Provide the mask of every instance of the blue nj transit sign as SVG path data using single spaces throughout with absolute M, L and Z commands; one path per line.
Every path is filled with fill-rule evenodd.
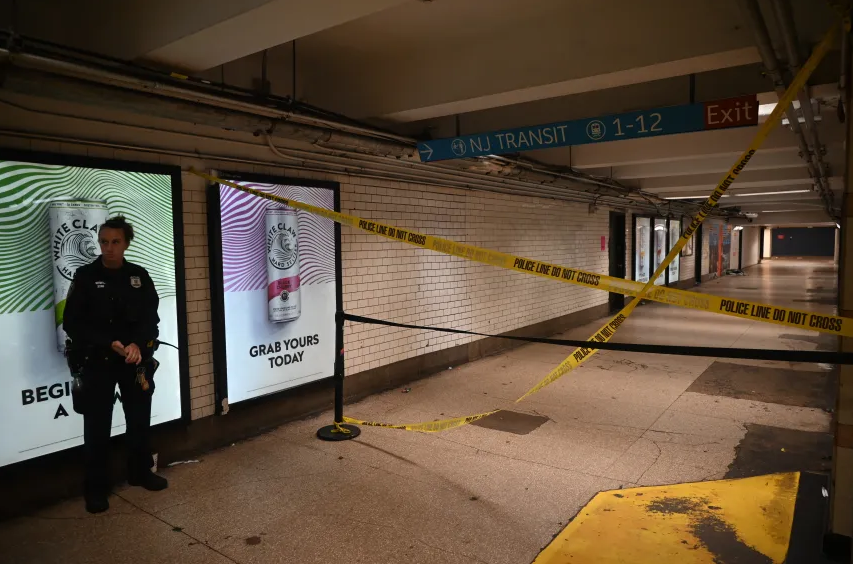
M 710 102 L 677 106 L 526 127 L 427 141 L 418 143 L 418 150 L 422 162 L 427 162 L 503 154 L 542 149 L 701 131 L 705 130 L 756 125 L 758 121 L 758 106 L 757 97 L 753 95 Z

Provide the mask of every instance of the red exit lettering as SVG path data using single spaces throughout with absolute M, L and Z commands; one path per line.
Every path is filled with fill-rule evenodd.
M 704 129 L 728 128 L 758 124 L 758 103 L 756 95 L 746 96 L 704 103 Z

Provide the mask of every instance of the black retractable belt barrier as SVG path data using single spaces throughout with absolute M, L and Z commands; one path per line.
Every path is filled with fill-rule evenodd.
M 343 409 L 344 385 L 344 350 L 342 339 L 342 331 L 337 331 L 336 348 L 337 354 L 335 364 L 334 381 L 335 385 L 334 404 L 334 421 L 332 425 L 324 426 L 317 431 L 318 438 L 329 441 L 340 441 L 354 439 L 361 434 L 360 428 L 354 425 L 344 424 Z M 346 315 L 342 312 L 336 312 L 336 325 L 341 328 Z
M 408 329 L 432 331 L 503 339 L 533 343 L 540 343 L 579 348 L 653 354 L 757 360 L 844 365 L 853 365 L 853 353 L 822 351 L 806 351 L 708 347 L 641 344 L 606 342 L 497 335 L 464 330 L 408 324 L 376 319 L 339 312 L 336 317 L 338 323 L 346 321 Z M 343 343 L 338 341 L 338 355 L 335 367 L 335 397 L 334 424 L 319 429 L 317 435 L 320 439 L 332 441 L 348 440 L 357 437 L 360 433 L 359 427 L 343 422 L 349 420 L 343 416 L 344 379 L 343 360 Z M 378 426 L 390 426 L 385 424 L 361 422 L 363 424 Z M 397 426 L 393 428 L 404 428 L 412 430 L 409 426 Z M 475 416 L 480 419 L 492 412 Z
M 497 338 L 534 343 L 541 343 L 572 347 L 640 353 L 760 360 L 809 363 L 840 364 L 848 365 L 853 364 L 853 353 L 845 352 L 780 350 L 737 348 L 685 346 L 622 343 L 527 337 L 489 334 L 464 330 L 405 324 L 344 313 L 344 320 L 353 322 L 419 330 L 425 330 Z

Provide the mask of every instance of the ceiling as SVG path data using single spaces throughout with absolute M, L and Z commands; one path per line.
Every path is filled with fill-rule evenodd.
M 755 45 L 755 37 L 736 0 L 539 0 L 229 0 L 95 0 L 74 2 L 67 0 L 2 1 L 0 24 L 23 34 L 124 59 L 140 61 L 247 88 L 258 88 L 265 74 L 270 91 L 423 140 L 690 103 L 705 101 L 756 93 L 764 105 L 776 100 Z M 705 197 L 750 142 L 756 126 L 526 152 L 522 156 L 608 178 L 668 198 Z M 789 126 L 775 131 L 720 204 L 758 214 L 755 223 L 816 223 L 829 221 Z M 840 202 L 844 164 L 844 127 L 837 118 L 839 52 L 829 54 L 812 77 L 810 95 L 820 118 L 818 130 L 836 199 Z M 806 54 L 835 20 L 828 2 L 790 0 L 802 53 Z M 785 54 L 769 0 L 760 0 L 778 56 Z

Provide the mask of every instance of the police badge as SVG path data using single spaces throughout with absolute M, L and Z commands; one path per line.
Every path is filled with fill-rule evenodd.
M 141 281 L 140 277 L 136 276 L 131 276 L 130 279 L 131 286 L 135 288 L 140 288 L 141 286 Z

